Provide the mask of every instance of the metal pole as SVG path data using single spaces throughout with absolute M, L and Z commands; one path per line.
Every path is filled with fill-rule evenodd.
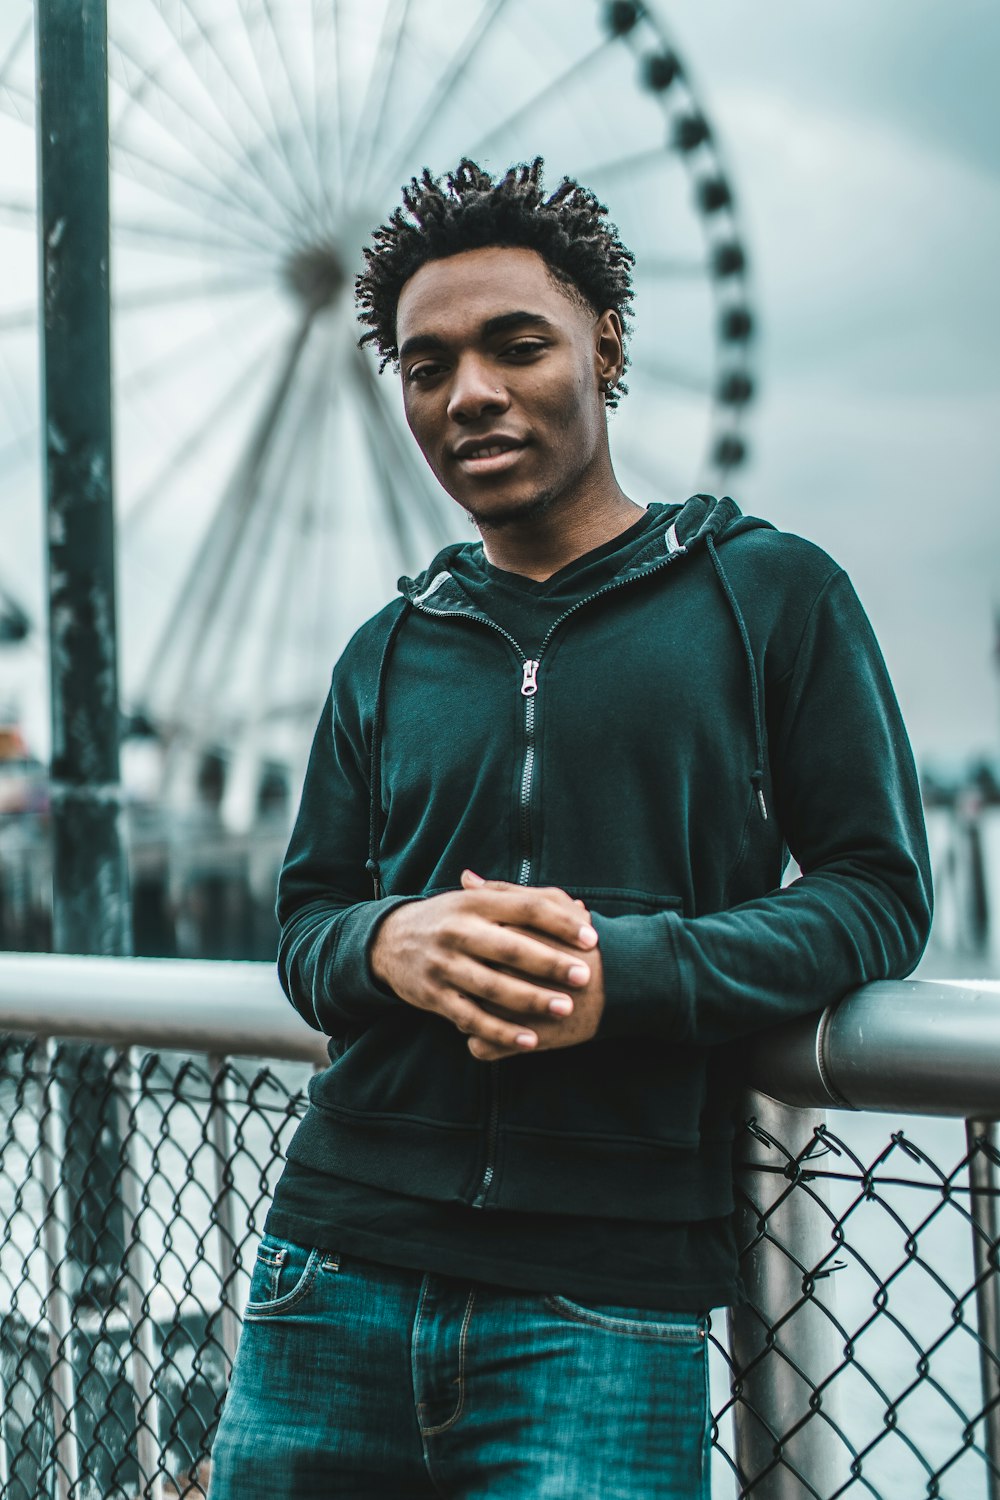
M 150 1180 L 139 1157 L 138 1115 L 143 1096 L 139 1070 L 133 1048 L 122 1055 L 122 1067 L 129 1082 L 117 1095 L 119 1134 L 125 1145 L 120 1189 L 129 1227 L 128 1245 L 125 1256 L 126 1296 L 131 1351 L 131 1374 L 136 1420 L 136 1455 L 139 1472 L 139 1493 L 147 1500 L 164 1500 L 163 1471 L 161 1462 L 160 1411 L 156 1379 L 160 1364 L 159 1331 L 155 1322 L 150 1294 L 156 1283 L 156 1260 L 142 1238 L 141 1221 L 145 1206 L 141 1186 Z
M 59 952 L 125 954 L 130 946 L 127 882 L 120 827 L 119 718 L 117 674 L 110 359 L 108 130 L 106 0 L 37 0 L 37 19 L 40 168 L 41 298 L 44 310 L 43 391 L 46 467 L 52 736 L 51 789 L 53 808 L 54 946 Z
M 215 1199 L 212 1212 L 218 1231 L 221 1323 L 221 1343 L 227 1366 L 227 1381 L 231 1374 L 239 1339 L 240 1319 L 232 1300 L 236 1279 L 236 1262 L 240 1238 L 236 1226 L 233 1185 L 233 1165 L 234 1147 L 231 1116 L 234 1104 L 230 1066 L 225 1056 L 209 1055 L 208 1064 L 212 1077 L 210 1130 L 214 1157 Z
M 119 737 L 114 556 L 109 269 L 109 170 L 106 0 L 36 0 L 43 420 L 47 509 L 54 947 L 62 953 L 124 954 L 131 948 L 127 880 L 120 822 Z M 104 1334 L 88 1309 L 114 1301 L 124 1245 L 121 1207 L 113 1192 L 118 1163 L 117 1120 L 107 1104 L 107 1069 L 100 1052 L 75 1047 L 60 1052 L 56 1088 L 61 1091 L 69 1157 L 60 1164 L 69 1202 L 67 1281 L 72 1298 L 78 1371 L 76 1424 L 81 1457 L 101 1468 L 103 1449 L 95 1437 L 106 1400 L 99 1375 Z
M 999 1189 L 997 1165 L 1000 1160 L 1000 1141 L 996 1122 L 966 1120 L 966 1129 L 973 1224 L 973 1244 L 982 1390 L 985 1413 L 985 1446 L 988 1463 L 988 1500 L 1000 1500 L 1000 1280 L 998 1276 L 998 1240 L 1000 1236 L 997 1196 Z
M 761 1094 L 745 1095 L 744 1117 L 778 1144 L 772 1147 L 750 1136 L 752 1158 L 740 1172 L 737 1217 L 738 1245 L 749 1248 L 740 1261 L 748 1302 L 729 1314 L 730 1351 L 733 1364 L 735 1452 L 745 1494 L 756 1500 L 798 1500 L 831 1494 L 848 1481 L 849 1452 L 839 1436 L 836 1388 L 825 1388 L 815 1409 L 815 1391 L 843 1361 L 843 1348 L 834 1325 L 822 1308 L 834 1312 L 832 1281 L 823 1275 L 834 1249 L 829 1220 L 823 1211 L 821 1185 L 813 1181 L 808 1192 L 791 1185 L 794 1166 L 807 1151 L 825 1115 L 788 1108 Z
M 41 1175 L 45 1197 L 44 1238 L 49 1280 L 46 1308 L 54 1430 L 53 1461 L 55 1500 L 70 1500 L 79 1481 L 79 1457 L 76 1431 L 78 1423 L 76 1380 L 73 1358 L 74 1308 L 63 1282 L 68 1268 L 67 1244 L 71 1210 L 63 1171 L 66 1145 L 62 1092 L 57 1083 L 57 1045 L 49 1041 L 46 1050 L 48 1064 L 45 1095 L 40 1123 Z

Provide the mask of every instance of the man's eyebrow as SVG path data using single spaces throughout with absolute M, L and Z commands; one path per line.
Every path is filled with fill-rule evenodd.
M 487 319 L 480 327 L 480 337 L 491 338 L 517 327 L 528 326 L 544 329 L 552 329 L 553 325 L 544 315 L 526 310 L 516 310 Z M 399 351 L 399 359 L 402 360 L 414 354 L 429 352 L 441 352 L 448 347 L 445 341 L 435 334 L 414 334 L 405 340 Z
M 414 353 L 431 352 L 437 352 L 445 349 L 446 345 L 443 340 L 433 334 L 418 334 L 407 339 L 399 350 L 399 359 L 401 360 Z
M 554 326 L 543 315 L 524 310 L 517 310 L 488 319 L 482 326 L 481 332 L 484 337 L 490 337 L 508 331 L 516 326 L 528 325 L 550 329 Z

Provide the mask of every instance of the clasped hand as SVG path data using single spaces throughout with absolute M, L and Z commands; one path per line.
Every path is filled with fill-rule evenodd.
M 596 1035 L 604 1007 L 603 975 L 597 935 L 585 905 L 557 887 L 539 888 L 488 880 L 465 870 L 461 890 L 399 905 L 380 923 L 370 951 L 371 973 L 408 1004 L 441 1015 L 468 1037 L 469 1052 L 479 1060 L 492 1061 L 539 1050 L 575 1045 Z

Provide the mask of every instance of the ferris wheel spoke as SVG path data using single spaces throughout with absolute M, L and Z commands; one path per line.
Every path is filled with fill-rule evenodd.
M 277 55 L 277 68 L 267 68 L 255 43 L 252 24 L 243 4 L 237 5 L 246 35 L 247 43 L 252 51 L 262 88 L 266 94 L 268 75 L 284 77 L 286 86 L 285 108 L 298 123 L 297 135 L 301 135 L 301 143 L 319 188 L 319 164 L 312 149 L 312 142 L 301 102 L 301 90 L 292 77 L 285 45 L 276 23 L 270 0 L 261 0 L 262 11 L 274 42 L 274 51 Z M 304 185 L 299 166 L 294 162 L 273 101 L 268 92 L 268 105 L 284 156 L 300 193 L 304 197 Z M 309 201 L 314 226 L 319 226 L 315 201 Z
M 37 326 L 39 314 L 37 304 L 33 304 L 26 306 L 22 306 L 0 313 L 0 333 L 24 330 Z
M 32 35 L 34 20 L 31 6 L 28 6 L 26 16 L 22 26 L 15 36 L 13 41 L 0 61 L 0 82 L 2 82 L 7 71 L 22 48 Z
M 273 55 L 269 48 L 267 55 L 263 56 L 251 19 L 241 0 L 237 0 L 235 11 L 240 21 L 260 88 L 260 94 L 266 106 L 273 130 L 262 135 L 276 156 L 282 161 L 296 200 L 301 206 L 301 215 L 307 236 L 316 229 L 316 206 L 307 198 L 299 169 L 290 152 L 286 132 L 282 125 L 277 94 L 272 91 L 271 78 L 278 75 L 282 70 L 273 66 Z M 251 104 L 229 62 L 223 62 L 229 76 L 250 110 Z M 194 0 L 181 0 L 190 14 L 195 15 Z
M 404 570 L 415 566 L 416 552 L 410 517 L 399 492 L 397 476 L 387 458 L 384 430 L 384 417 L 367 384 L 361 390 L 360 409 L 362 424 L 368 438 L 368 452 L 374 468 L 377 481 L 376 496 L 385 516 L 395 548 L 398 566 Z
M 318 477 L 334 472 L 326 461 L 330 421 L 340 389 L 332 382 L 327 397 L 322 403 L 313 451 L 313 464 L 305 471 L 302 489 L 303 503 L 291 528 L 284 568 L 278 578 L 269 628 L 265 630 L 260 675 L 262 681 L 287 680 L 279 670 L 287 641 L 294 638 L 292 628 L 296 607 L 303 622 L 309 612 L 316 622 L 310 638 L 317 641 L 325 639 L 321 626 L 333 570 L 323 568 L 324 548 L 316 543 L 321 511 L 317 498 Z M 299 588 L 298 580 L 311 560 L 315 579 L 312 589 Z M 265 706 L 263 698 L 257 698 L 258 722 L 263 723 Z
M 476 54 L 501 14 L 507 0 L 487 0 L 486 4 L 456 50 L 449 64 L 439 76 L 412 129 L 393 159 L 391 169 L 387 168 L 381 182 L 379 193 L 391 191 L 400 171 L 407 171 L 416 158 L 419 146 L 437 118 L 456 85 L 471 66 Z
M 335 104 L 335 123 L 337 150 L 337 158 L 340 165 L 340 176 L 339 189 L 342 198 L 346 192 L 344 94 L 344 75 L 342 45 L 342 37 L 343 31 L 340 4 L 340 0 L 333 0 L 332 12 L 333 20 L 333 40 L 334 68 L 336 83 L 334 94 Z
M 578 179 L 589 184 L 602 178 L 613 177 L 616 185 L 625 178 L 641 174 L 672 159 L 668 150 L 664 145 L 647 149 L 622 157 L 590 165 L 579 172 Z
M 31 463 L 37 458 L 36 439 L 37 435 L 34 426 L 17 434 L 9 441 L 0 446 L 0 472 L 10 472 Z
M 35 117 L 35 102 L 30 92 L 22 89 L 10 81 L 7 74 L 21 50 L 33 35 L 33 15 L 30 7 L 23 25 L 0 62 L 0 108 L 21 123 L 33 128 Z
M 376 47 L 375 58 L 358 118 L 358 123 L 348 153 L 344 172 L 345 182 L 353 176 L 360 181 L 366 180 L 367 170 L 373 154 L 381 147 L 382 135 L 388 116 L 387 105 L 408 25 L 411 0 L 389 0 L 383 15 L 382 25 Z
M 636 251 L 636 268 L 640 276 L 667 280 L 698 279 L 710 276 L 710 266 L 706 260 L 694 258 L 666 257 L 658 255 L 646 255 Z
M 19 228 L 25 228 L 34 233 L 36 228 L 37 208 L 33 201 L 12 199 L 0 200 L 0 223 L 7 223 L 12 224 Z
M 34 102 L 30 96 L 13 85 L 0 81 L 0 112 L 16 120 L 28 128 L 33 128 L 35 112 Z
M 123 535 L 130 536 L 136 532 L 164 494 L 168 493 L 174 483 L 218 429 L 219 423 L 244 397 L 259 374 L 262 358 L 271 342 L 269 338 L 254 348 L 251 356 L 241 366 L 236 377 L 223 391 L 199 422 L 168 455 L 156 472 L 134 499 L 122 521 Z
M 431 538 L 439 545 L 444 545 L 449 539 L 439 505 L 430 489 L 424 464 L 416 458 L 413 446 L 404 436 L 389 407 L 384 388 L 369 359 L 361 349 L 354 351 L 355 366 L 359 373 L 359 394 L 367 403 L 380 440 L 377 444 L 387 461 L 390 457 L 397 471 L 407 482 L 409 492 L 422 512 Z
M 233 261 L 241 261 L 249 265 L 274 264 L 270 257 L 262 261 L 262 251 L 248 246 L 237 234 L 209 233 L 181 229 L 172 225 L 131 218 L 115 214 L 112 220 L 112 229 L 115 239 L 129 243 L 137 250 L 145 249 L 152 253 L 164 253 L 192 255 L 203 258 L 207 250 L 219 250 Z
M 12 412 L 16 409 L 24 420 L 26 429 L 38 419 L 34 400 L 29 399 L 29 390 L 24 379 L 24 371 L 16 366 L 5 343 L 0 340 L 0 365 L 10 392 L 8 410 Z M 37 455 L 37 447 L 33 441 L 30 448 Z M 35 389 L 30 389 L 30 397 L 36 397 Z
M 206 207 L 212 212 L 212 221 L 216 228 L 230 229 L 241 243 L 252 245 L 268 253 L 278 253 L 282 246 L 276 228 L 268 239 L 257 231 L 269 227 L 262 219 L 260 213 L 220 193 L 188 176 L 158 162 L 132 147 L 120 142 L 114 148 L 115 165 L 159 198 L 176 207 L 189 213 L 200 222 L 204 222 Z M 239 217 L 237 223 L 232 225 L 220 218 L 220 212 L 235 209 Z M 170 184 L 178 185 L 186 190 L 187 198 L 182 198 Z M 136 165 L 127 167 L 128 160 Z
M 336 217 L 331 191 L 330 169 L 327 148 L 326 100 L 329 93 L 329 85 L 323 62 L 328 44 L 329 22 L 323 29 L 323 20 L 319 13 L 321 5 L 324 15 L 330 14 L 324 0 L 309 0 L 312 71 L 312 133 L 321 194 L 329 225 L 334 222 Z M 342 145 L 337 134 L 337 184 L 339 193 L 343 196 L 344 168 Z M 341 87 L 340 69 L 335 66 L 338 100 Z M 339 47 L 335 38 L 334 45 L 335 63 L 339 53 Z M 335 22 L 339 19 L 336 7 L 333 11 Z
M 209 625 L 241 528 L 256 505 L 268 453 L 285 413 L 294 380 L 315 316 L 307 310 L 289 344 L 282 367 L 250 433 L 244 451 L 238 457 L 213 518 L 153 652 L 147 674 L 144 697 L 154 702 L 157 687 L 172 653 L 179 652 L 179 643 L 188 642 L 185 663 L 178 679 L 183 683 L 190 673 L 191 664 Z
M 291 202 L 280 192 L 276 181 L 266 174 L 233 123 L 230 111 L 222 107 L 217 87 L 220 82 L 228 84 L 234 96 L 240 99 L 248 120 L 259 128 L 259 111 L 250 99 L 195 8 L 192 0 L 176 0 L 177 4 L 187 13 L 203 44 L 204 56 L 213 58 L 218 71 L 215 88 L 195 60 L 193 51 L 165 14 L 165 0 L 155 0 L 159 12 L 185 61 L 192 76 L 236 143 L 246 167 L 255 174 L 286 213 L 300 220 L 308 232 L 308 224 L 302 213 L 299 186 L 286 158 L 267 130 L 260 132 L 259 138 L 280 170 L 292 194 Z M 255 66 L 260 70 L 260 62 L 253 50 Z
M 245 151 L 236 151 L 194 112 L 182 103 L 161 80 L 119 41 L 110 51 L 109 64 L 112 74 L 128 97 L 129 105 L 139 109 L 159 128 L 167 133 L 172 144 L 181 145 L 202 174 L 218 184 L 220 202 L 229 199 L 243 204 L 254 223 L 259 224 L 263 217 L 277 232 L 286 229 L 285 218 L 274 219 L 268 214 L 273 204 L 282 207 L 260 174 L 253 174 L 263 190 L 263 199 L 254 199 L 239 191 L 236 179 L 228 179 L 215 170 L 204 152 L 188 139 L 189 128 L 193 126 L 205 140 L 220 151 L 242 172 L 249 161 Z M 137 149 L 123 144 L 119 128 L 113 147 L 115 154 L 126 150 L 139 157 Z M 168 106 L 172 119 L 161 118 L 155 106 Z M 144 157 L 156 169 L 164 170 L 161 164 Z
M 602 39 L 587 52 L 566 67 L 561 74 L 556 75 L 497 124 L 482 135 L 470 146 L 466 154 L 475 160 L 489 143 L 505 134 L 533 111 L 564 91 L 615 46 L 619 39 L 612 35 Z
M 239 278 L 231 276 L 220 276 L 215 278 L 150 286 L 112 295 L 112 313 L 117 314 L 134 311 L 141 311 L 156 305 L 171 305 L 192 301 L 231 297 L 262 290 L 260 276 Z
M 253 594 L 258 587 L 261 562 L 269 564 L 274 552 L 276 531 L 289 486 L 290 474 L 282 474 L 280 484 L 275 476 L 257 489 L 253 508 L 246 516 L 212 602 L 211 618 L 205 622 L 205 631 L 191 641 L 191 647 L 177 680 L 177 690 L 170 716 L 175 722 L 181 712 L 182 700 L 212 705 L 224 701 L 226 681 L 252 610 Z M 306 412 L 304 408 L 299 414 L 289 445 L 293 464 L 306 422 Z
M 287 469 L 273 478 L 258 507 L 258 534 L 255 539 L 246 533 L 227 573 L 223 593 L 217 601 L 216 619 L 220 627 L 218 640 L 210 650 L 200 650 L 197 665 L 206 667 L 202 675 L 208 678 L 203 697 L 210 703 L 221 701 L 224 695 L 226 676 L 237 653 L 241 635 L 252 612 L 252 597 L 259 583 L 261 565 L 269 566 L 280 546 L 278 539 L 280 523 L 288 505 L 288 496 L 296 493 L 296 478 L 303 480 L 298 487 L 304 510 L 318 471 L 316 436 L 322 432 L 322 413 L 330 395 L 325 379 L 314 379 L 289 436 L 291 458 Z M 277 611 L 286 613 L 296 595 L 293 573 L 290 590 L 277 598 Z M 295 564 L 301 565 L 293 535 L 287 547 Z M 280 623 L 272 618 L 269 632 L 272 636 Z
M 119 394 L 130 394 L 152 388 L 189 363 L 192 357 L 204 344 L 204 330 L 199 328 L 165 350 L 158 353 L 116 380 L 116 389 Z M 227 316 L 219 320 L 214 330 L 217 347 L 228 347 L 227 339 L 231 332 L 238 333 L 246 327 L 247 312 L 244 306 L 235 309 Z
M 674 389 L 686 391 L 702 396 L 710 394 L 713 386 L 712 376 L 670 365 L 656 358 L 641 355 L 630 364 L 630 371 L 647 376 L 658 384 Z

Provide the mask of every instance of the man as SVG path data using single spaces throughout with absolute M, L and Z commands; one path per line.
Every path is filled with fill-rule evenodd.
M 279 892 L 281 979 L 295 1008 L 332 1039 L 332 1066 L 316 1079 L 267 1223 L 215 1460 L 213 1497 L 564 1497 L 568 1500 L 708 1496 L 705 1312 L 740 1295 L 731 1225 L 732 1070 L 725 1043 L 828 1002 L 861 982 L 909 973 L 926 941 L 931 901 L 927 854 L 913 760 L 877 644 L 847 577 L 823 551 L 707 496 L 641 508 L 617 484 L 608 450 L 607 413 L 624 389 L 632 259 L 591 193 L 569 182 L 545 198 L 539 161 L 493 180 L 469 161 L 441 182 L 425 173 L 375 238 L 357 287 L 366 340 L 399 369 L 408 426 L 438 481 L 475 522 L 483 542 L 448 547 L 353 639 L 339 662 L 315 741 Z M 789 849 L 804 873 L 781 890 Z

